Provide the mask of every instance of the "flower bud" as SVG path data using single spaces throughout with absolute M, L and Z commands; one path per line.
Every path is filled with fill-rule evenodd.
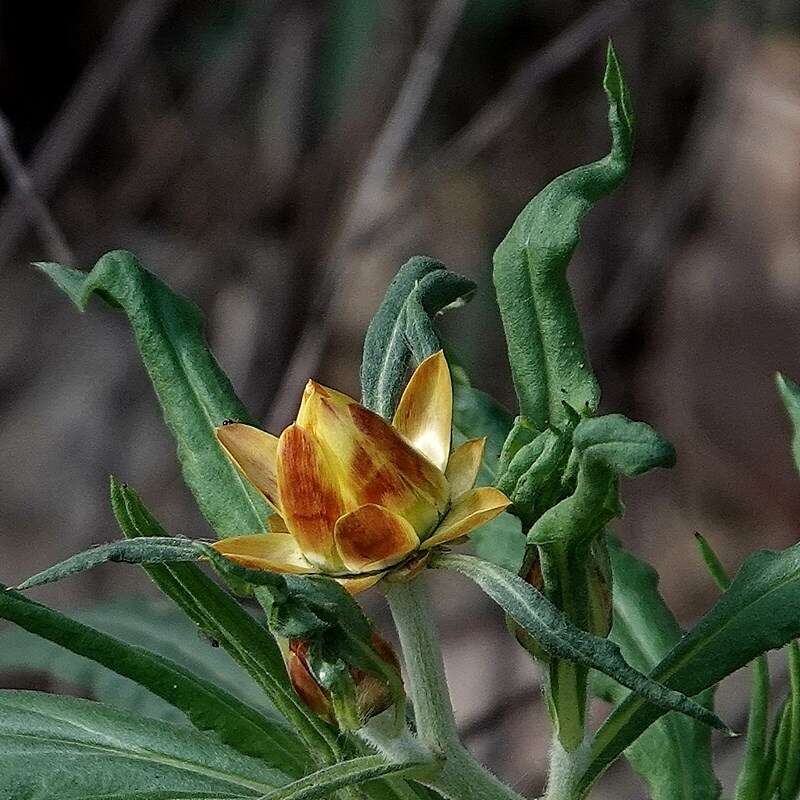
M 391 707 L 395 700 L 386 677 L 351 666 L 347 667 L 349 690 L 340 692 L 324 687 L 312 668 L 308 640 L 292 639 L 289 643 L 289 650 L 287 658 L 287 670 L 294 689 L 303 702 L 318 716 L 331 724 L 350 730 L 360 728 L 371 718 Z M 375 654 L 400 676 L 399 661 L 390 644 L 377 634 L 373 632 L 371 642 Z

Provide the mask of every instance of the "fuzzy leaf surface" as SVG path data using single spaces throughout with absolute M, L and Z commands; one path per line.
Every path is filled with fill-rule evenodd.
M 184 713 L 196 728 L 216 732 L 222 740 L 243 752 L 260 758 L 272 766 L 292 774 L 301 774 L 308 762 L 301 742 L 289 728 L 276 719 L 269 719 L 211 682 L 194 675 L 182 666 L 144 648 L 131 645 L 69 618 L 0 585 L 0 617 L 13 623 L 76 654 L 96 662 L 145 688 Z
M 220 537 L 265 531 L 265 520 L 272 512 L 265 499 L 239 473 L 221 449 L 214 436 L 214 428 L 229 419 L 252 423 L 250 416 L 212 355 L 205 340 L 201 313 L 193 303 L 173 292 L 153 274 L 144 268 L 133 254 L 125 251 L 114 251 L 103 256 L 89 274 L 53 263 L 37 264 L 69 297 L 82 312 L 95 293 L 112 307 L 123 311 L 128 318 L 141 356 L 159 400 L 165 420 L 175 439 L 185 482 L 194 495 L 203 514 Z
M 382 302 L 370 323 L 365 337 L 361 368 L 362 402 L 366 407 L 387 418 L 392 416 L 412 363 L 412 355 L 418 361 L 438 349 L 438 341 L 432 327 L 432 318 L 447 307 L 467 300 L 474 291 L 475 285 L 470 281 L 447 271 L 442 263 L 432 258 L 415 256 L 403 265 L 389 286 Z
M 671 711 L 652 724 L 625 752 L 626 759 L 647 782 L 652 800 L 716 800 L 720 794 L 720 786 L 712 768 L 709 727 L 680 714 Z M 658 575 L 652 567 L 627 552 L 613 539 L 609 537 L 609 553 L 612 563 L 614 619 L 610 639 L 618 644 L 626 661 L 634 667 L 647 674 L 679 640 L 683 632 L 658 591 Z M 620 703 L 630 692 L 604 676 L 598 675 L 594 682 L 596 694 L 611 702 Z M 704 704 L 710 707 L 710 696 Z
M 606 639 L 594 636 L 578 628 L 543 595 L 518 576 L 497 566 L 470 556 L 449 553 L 434 556 L 430 561 L 432 567 L 459 572 L 474 581 L 519 625 L 545 650 L 552 655 L 602 672 L 628 688 L 638 697 L 647 698 L 662 710 L 677 710 L 716 728 L 727 730 L 726 726 L 715 714 L 683 694 L 667 688 L 634 668 L 626 662 L 616 644 Z
M 9 800 L 85 800 L 109 795 L 136 799 L 137 794 L 169 797 L 178 792 L 190 797 L 217 793 L 224 797 L 258 797 L 291 781 L 286 775 L 220 742 L 212 736 L 183 727 L 147 719 L 90 701 L 35 692 L 0 691 L 0 797 Z
M 579 412 L 596 410 L 599 402 L 599 388 L 589 362 L 566 274 L 567 268 L 579 241 L 581 220 L 598 200 L 615 189 L 627 174 L 631 161 L 633 138 L 633 118 L 628 90 L 613 48 L 609 45 L 604 85 L 609 104 L 609 121 L 612 137 L 611 151 L 603 159 L 575 169 L 555 179 L 533 198 L 521 213 L 494 254 L 494 281 L 508 345 L 509 359 L 521 413 L 542 430 L 549 424 L 558 426 L 566 420 L 564 401 Z
M 746 559 L 727 590 L 703 618 L 676 644 L 650 673 L 652 679 L 690 696 L 696 695 L 747 664 L 764 652 L 782 647 L 800 634 L 800 544 L 781 551 L 758 551 Z M 597 733 L 592 747 L 590 764 L 582 780 L 584 789 L 664 712 L 641 697 L 631 695 L 613 712 Z

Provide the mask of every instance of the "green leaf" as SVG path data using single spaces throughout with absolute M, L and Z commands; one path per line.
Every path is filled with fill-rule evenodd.
M 263 796 L 260 800 L 312 800 L 326 797 L 336 789 L 362 783 L 389 775 L 398 775 L 419 769 L 425 763 L 415 759 L 400 761 L 389 761 L 382 755 L 369 755 L 352 759 L 327 767 Z
M 790 690 L 787 705 L 790 721 L 786 752 L 786 760 L 783 766 L 779 797 L 784 798 L 796 798 L 800 789 L 800 646 L 795 642 L 791 642 L 789 648 L 789 666 Z
M 706 615 L 670 651 L 651 672 L 652 679 L 691 697 L 710 687 L 768 650 L 779 648 L 800 635 L 800 544 L 782 551 L 757 551 L 745 561 L 728 589 Z M 652 723 L 662 715 L 663 711 L 647 703 L 643 698 L 630 696 L 614 711 L 598 732 L 593 743 L 590 764 L 580 784 L 587 789 L 598 775 Z
M 141 685 L 182 711 L 197 729 L 215 731 L 223 741 L 290 774 L 301 774 L 307 764 L 302 743 L 286 726 L 274 719 L 269 719 L 212 683 L 194 675 L 183 667 L 144 648 L 132 646 L 71 619 L 0 585 L 0 618 L 5 619 L 74 653 L 88 658 Z
M 766 759 L 768 732 L 768 718 L 770 687 L 769 682 L 769 670 L 767 658 L 761 655 L 752 664 L 752 674 L 745 756 L 736 783 L 735 800 L 761 800 L 765 780 L 769 779 L 770 767 Z M 708 541 L 700 534 L 696 532 L 695 537 L 699 551 L 709 573 L 719 589 L 724 592 L 730 585 L 730 578 L 721 561 Z M 658 725 L 658 720 L 649 730 Z
M 417 256 L 410 259 L 399 271 L 389 286 L 383 301 L 370 323 L 365 337 L 361 368 L 362 402 L 366 407 L 387 418 L 391 417 L 400 395 L 410 366 L 413 346 L 417 358 L 424 353 L 428 355 L 432 344 L 431 318 L 446 307 L 467 300 L 474 290 L 474 283 L 448 272 L 442 263 L 431 258 Z
M 681 714 L 670 712 L 650 726 L 624 753 L 631 766 L 647 781 L 652 800 L 714 800 L 719 797 L 720 787 L 713 771 L 708 727 Z M 610 638 L 618 644 L 626 661 L 641 672 L 648 673 L 680 638 L 682 631 L 658 590 L 658 576 L 653 568 L 624 550 L 613 538 L 609 536 L 608 549 L 612 564 L 614 621 Z M 620 703 L 629 693 L 619 685 L 604 676 L 596 675 L 594 682 L 596 694 L 611 702 Z M 710 706 L 711 696 L 704 704 Z
M 109 562 L 118 562 L 134 564 L 154 564 L 198 561 L 204 554 L 199 542 L 177 537 L 151 537 L 146 539 L 121 540 L 100 545 L 72 556 L 32 576 L 20 584 L 16 589 L 25 590 L 49 583 L 56 582 L 70 576 Z
M 271 510 L 266 501 L 239 473 L 221 449 L 214 436 L 214 428 L 229 418 L 251 423 L 248 412 L 237 398 L 229 382 L 207 347 L 202 328 L 202 317 L 196 306 L 173 292 L 140 264 L 130 252 L 114 251 L 102 257 L 89 274 L 51 263 L 37 264 L 83 311 L 93 294 L 97 294 L 111 306 L 122 310 L 128 317 L 141 355 L 161 405 L 166 422 L 175 438 L 185 481 L 194 495 L 203 514 L 219 535 L 224 536 L 263 531 Z
M 675 449 L 646 423 L 633 421 L 620 414 L 610 414 L 603 416 L 581 420 L 574 431 L 573 444 L 579 455 L 584 460 L 590 459 L 603 463 L 614 473 L 631 477 L 637 476 L 657 467 L 671 468 L 675 462 Z
M 142 597 L 123 597 L 110 601 L 70 610 L 68 617 L 119 639 L 128 644 L 146 648 L 171 660 L 229 693 L 271 718 L 280 718 L 260 689 L 217 643 L 203 634 L 176 608 L 162 600 L 152 600 Z M 186 723 L 186 716 L 174 706 L 158 697 L 145 688 L 101 665 L 15 626 L 9 626 L 0 632 L 0 672 L 22 672 L 30 670 L 47 674 L 80 688 L 95 700 L 120 708 L 137 711 L 140 715 L 175 723 Z
M 419 363 L 442 348 L 433 324 L 434 317 L 443 310 L 461 307 L 471 298 L 475 291 L 475 284 L 470 280 L 443 269 L 432 271 L 421 278 L 409 295 L 404 306 L 405 336 L 407 344 L 414 361 Z
M 627 175 L 632 154 L 633 120 L 629 95 L 613 47 L 609 44 L 604 86 L 609 102 L 609 121 L 612 137 L 611 151 L 604 159 L 573 170 L 555 179 L 530 201 L 495 252 L 494 261 L 494 280 L 507 340 L 512 374 L 520 405 L 520 412 L 542 430 L 549 424 L 558 426 L 567 420 L 564 401 L 578 411 L 598 409 L 599 387 L 590 366 L 566 274 L 567 267 L 579 241 L 581 220 L 597 200 L 613 191 Z
M 776 381 L 782 399 L 791 422 L 793 431 L 792 440 L 792 450 L 795 466 L 800 472 L 800 386 L 796 383 L 777 372 Z
M 588 540 L 599 533 L 611 519 L 624 513 L 618 498 L 617 475 L 632 477 L 658 466 L 668 467 L 673 465 L 675 458 L 674 449 L 649 426 L 641 422 L 634 422 L 619 414 L 603 416 L 581 420 L 573 432 L 573 445 L 578 465 L 577 481 L 573 493 L 544 512 L 535 522 L 528 535 L 528 541 L 536 544 Z M 526 447 L 534 447 L 536 440 Z
M 300 700 L 290 685 L 281 654 L 272 636 L 226 592 L 200 570 L 195 564 L 183 563 L 168 565 L 144 565 L 145 569 L 154 581 L 208 637 L 217 641 L 250 675 L 323 763 L 329 763 L 337 758 L 339 747 L 333 730 L 309 710 Z M 164 529 L 145 507 L 135 491 L 111 478 L 111 501 L 116 518 L 125 536 L 131 539 L 166 536 Z
M 143 718 L 89 701 L 34 692 L 0 691 L 0 797 L 30 800 L 79 800 L 118 795 L 129 799 L 161 792 L 165 796 L 179 791 L 194 797 L 217 793 L 225 797 L 257 797 L 289 782 L 287 776 L 205 734 L 186 728 Z
M 512 415 L 491 396 L 468 385 L 456 383 L 454 387 L 453 418 L 453 448 L 467 440 L 486 436 L 486 444 L 483 461 L 476 482 L 477 487 L 495 485 L 500 454 L 513 423 Z M 478 557 L 516 572 L 522 564 L 525 548 L 525 538 L 522 533 L 520 521 L 511 514 L 505 512 L 479 528 L 470 535 L 470 543 Z
M 508 613 L 510 617 L 538 642 L 541 647 L 552 655 L 602 672 L 633 691 L 636 697 L 646 698 L 663 710 L 676 710 L 694 717 L 711 726 L 723 730 L 728 729 L 717 716 L 683 694 L 666 688 L 632 667 L 624 660 L 618 646 L 609 640 L 591 635 L 573 625 L 547 598 L 519 577 L 497 566 L 466 555 L 447 553 L 432 556 L 431 567 L 457 571 L 473 580 Z

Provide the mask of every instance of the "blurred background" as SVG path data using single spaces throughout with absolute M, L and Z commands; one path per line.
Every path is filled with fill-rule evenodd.
M 134 485 L 170 530 L 198 536 L 209 532 L 181 482 L 173 449 L 124 319 L 95 304 L 82 316 L 28 262 L 53 259 L 88 269 L 107 249 L 127 248 L 205 311 L 211 345 L 248 407 L 273 432 L 292 419 L 307 376 L 356 394 L 362 333 L 395 270 L 412 254 L 430 254 L 479 283 L 479 296 L 444 325 L 476 384 L 513 407 L 513 395 L 491 283 L 491 253 L 526 201 L 555 175 L 607 152 L 606 102 L 601 87 L 606 37 L 612 34 L 632 89 L 637 119 L 637 153 L 627 184 L 589 215 L 571 273 L 592 359 L 604 389 L 604 408 L 649 421 L 678 447 L 678 467 L 639 479 L 616 530 L 630 548 L 660 569 L 664 594 L 686 625 L 699 616 L 716 595 L 694 552 L 693 530 L 707 534 L 732 570 L 754 548 L 795 542 L 800 494 L 788 447 L 788 430 L 772 379 L 776 368 L 800 379 L 800 9 L 794 0 L 743 1 L 571 0 L 235 0 L 84 0 L 47 6 L 8 0 L 0 7 L 0 153 L 4 177 L 0 199 L 0 579 L 12 583 L 88 545 L 117 537 L 106 494 L 109 472 Z M 436 575 L 440 619 L 457 712 L 468 745 L 497 772 L 531 797 L 539 790 L 545 765 L 548 732 L 534 667 L 506 634 L 501 616 L 480 594 L 456 578 Z M 150 584 L 133 568 L 112 565 L 35 595 L 63 609 L 129 594 L 154 597 Z M 643 785 L 619 765 L 598 785 L 597 798 L 645 797 Z M 741 731 L 748 699 L 736 679 L 720 693 L 721 714 Z M 71 689 L 39 673 L 15 669 L 0 673 L 0 685 Z M 731 776 L 741 745 L 717 740 L 721 772 Z M 382 624 L 387 620 L 378 595 L 366 601 Z

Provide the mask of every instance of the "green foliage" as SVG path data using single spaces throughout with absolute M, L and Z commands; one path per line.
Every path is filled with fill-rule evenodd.
M 154 564 L 198 561 L 204 553 L 197 542 L 179 537 L 154 537 L 145 539 L 121 540 L 100 545 L 74 555 L 32 576 L 21 583 L 17 588 L 21 591 L 58 581 L 70 576 L 109 562 L 136 564 Z
M 176 663 L 142 648 L 130 645 L 60 614 L 0 585 L 0 616 L 37 635 L 55 643 L 78 655 L 88 658 L 139 684 L 182 711 L 198 729 L 215 731 L 224 742 L 250 755 L 257 756 L 274 767 L 301 775 L 307 761 L 301 741 L 279 721 L 265 717 L 219 687 L 193 674 Z
M 401 268 L 388 288 L 384 299 L 369 325 L 365 338 L 361 368 L 362 402 L 365 406 L 387 418 L 392 416 L 413 358 L 418 362 L 438 349 L 439 344 L 432 327 L 433 316 L 447 308 L 461 304 L 470 298 L 476 288 L 472 282 L 447 271 L 441 262 L 428 257 L 413 257 Z
M 128 800 L 150 800 L 173 796 L 232 798 L 258 797 L 289 782 L 286 775 L 202 733 L 183 727 L 147 719 L 85 700 L 31 692 L 0 691 L 0 796 L 17 800 L 105 800 L 110 797 Z
M 115 600 L 70 610 L 68 616 L 80 623 L 120 639 L 127 644 L 147 649 L 176 663 L 203 679 L 210 682 L 271 718 L 279 717 L 258 687 L 215 641 L 202 634 L 179 610 L 163 600 L 150 600 L 143 597 L 123 597 Z M 8 626 L 0 632 L 0 672 L 16 672 L 35 671 L 68 682 L 103 703 L 165 721 L 186 724 L 186 716 L 178 709 L 143 687 L 94 661 L 65 649 L 49 640 L 38 637 L 17 626 Z
M 757 551 L 745 561 L 729 587 L 713 607 L 667 654 L 650 673 L 652 679 L 691 697 L 714 685 L 764 652 L 781 647 L 800 635 L 800 544 L 782 551 Z M 582 780 L 584 789 L 653 722 L 664 713 L 640 697 L 631 695 L 617 707 L 598 732 L 593 743 L 591 762 Z
M 394 761 L 387 760 L 383 755 L 371 755 L 356 758 L 327 767 L 263 796 L 260 800 L 310 800 L 327 797 L 333 790 L 347 786 L 367 782 L 376 778 L 392 774 L 397 775 L 416 770 L 427 764 L 416 759 L 410 759 Z
M 555 179 L 526 206 L 494 254 L 494 283 L 505 330 L 510 362 L 521 413 L 542 431 L 548 424 L 558 426 L 568 419 L 564 403 L 580 411 L 595 411 L 599 401 L 599 388 L 589 363 L 566 275 L 568 264 L 578 244 L 580 221 L 597 200 L 617 187 L 628 172 L 632 151 L 633 121 L 629 95 L 613 47 L 609 46 L 604 86 L 609 102 L 609 120 L 612 136 L 612 149 L 606 157 L 592 164 L 575 169 Z
M 791 422 L 793 431 L 792 440 L 792 450 L 794 461 L 799 472 L 800 470 L 800 386 L 796 383 L 779 373 L 776 376 L 776 382 L 786 410 Z
M 176 440 L 185 482 L 194 495 L 203 514 L 220 536 L 252 533 L 265 530 L 265 520 L 272 511 L 265 500 L 238 472 L 216 442 L 213 429 L 229 418 L 251 423 L 248 412 L 237 398 L 230 383 L 207 348 L 202 329 L 202 317 L 195 305 L 173 292 L 140 264 L 133 254 L 123 251 L 114 251 L 102 257 L 89 274 L 51 263 L 37 264 L 83 311 L 94 293 L 113 307 L 122 310 L 128 317 L 143 361 L 160 402 L 166 422 Z
M 670 712 L 652 724 L 625 751 L 626 759 L 648 783 L 652 800 L 714 800 L 719 797 L 720 787 L 713 771 L 708 727 L 681 714 Z M 648 673 L 679 640 L 683 632 L 658 591 L 658 575 L 652 567 L 627 552 L 614 540 L 610 538 L 608 548 L 612 564 L 614 621 L 610 639 L 618 644 L 626 661 L 640 671 Z M 615 682 L 596 673 L 593 682 L 596 694 L 618 705 L 629 693 Z M 710 708 L 711 696 L 704 697 L 704 705 Z
M 433 556 L 432 567 L 453 570 L 465 575 L 475 582 L 506 611 L 511 618 L 539 643 L 541 647 L 553 655 L 602 672 L 633 691 L 633 695 L 643 703 L 650 702 L 657 704 L 662 713 L 666 710 L 678 710 L 720 730 L 726 730 L 724 723 L 714 714 L 683 694 L 667 688 L 630 666 L 622 657 L 619 647 L 609 640 L 593 636 L 577 628 L 543 595 L 519 577 L 494 565 L 469 556 L 451 553 Z
M 535 522 L 528 535 L 529 542 L 539 544 L 587 541 L 596 536 L 614 516 L 620 516 L 623 510 L 617 495 L 617 479 L 620 474 L 632 477 L 658 466 L 669 467 L 675 462 L 674 449 L 649 426 L 641 422 L 634 422 L 619 414 L 605 416 L 581 420 L 576 427 L 572 438 L 575 457 L 578 467 L 575 488 L 572 494 L 549 509 Z
M 239 665 L 244 668 L 275 706 L 293 726 L 316 755 L 323 760 L 335 758 L 338 750 L 334 736 L 328 726 L 311 713 L 299 699 L 289 683 L 281 654 L 272 636 L 226 592 L 192 563 L 145 565 L 148 573 L 154 581 L 200 629 L 209 638 L 218 642 Z M 117 521 L 127 538 L 167 536 L 164 529 L 145 507 L 134 490 L 111 478 L 111 502 Z
M 289 639 L 302 639 L 310 643 L 314 664 L 314 673 L 320 683 L 334 695 L 334 702 L 351 688 L 350 667 L 383 677 L 394 700 L 397 724 L 401 723 L 405 700 L 402 681 L 397 671 L 376 653 L 372 645 L 373 627 L 355 600 L 334 580 L 320 576 L 281 575 L 239 566 L 208 547 L 204 547 L 206 555 L 220 573 L 254 585 L 256 596 L 266 612 L 270 628 L 277 636 Z M 365 722 L 357 717 L 339 719 L 340 727 L 356 730 Z

